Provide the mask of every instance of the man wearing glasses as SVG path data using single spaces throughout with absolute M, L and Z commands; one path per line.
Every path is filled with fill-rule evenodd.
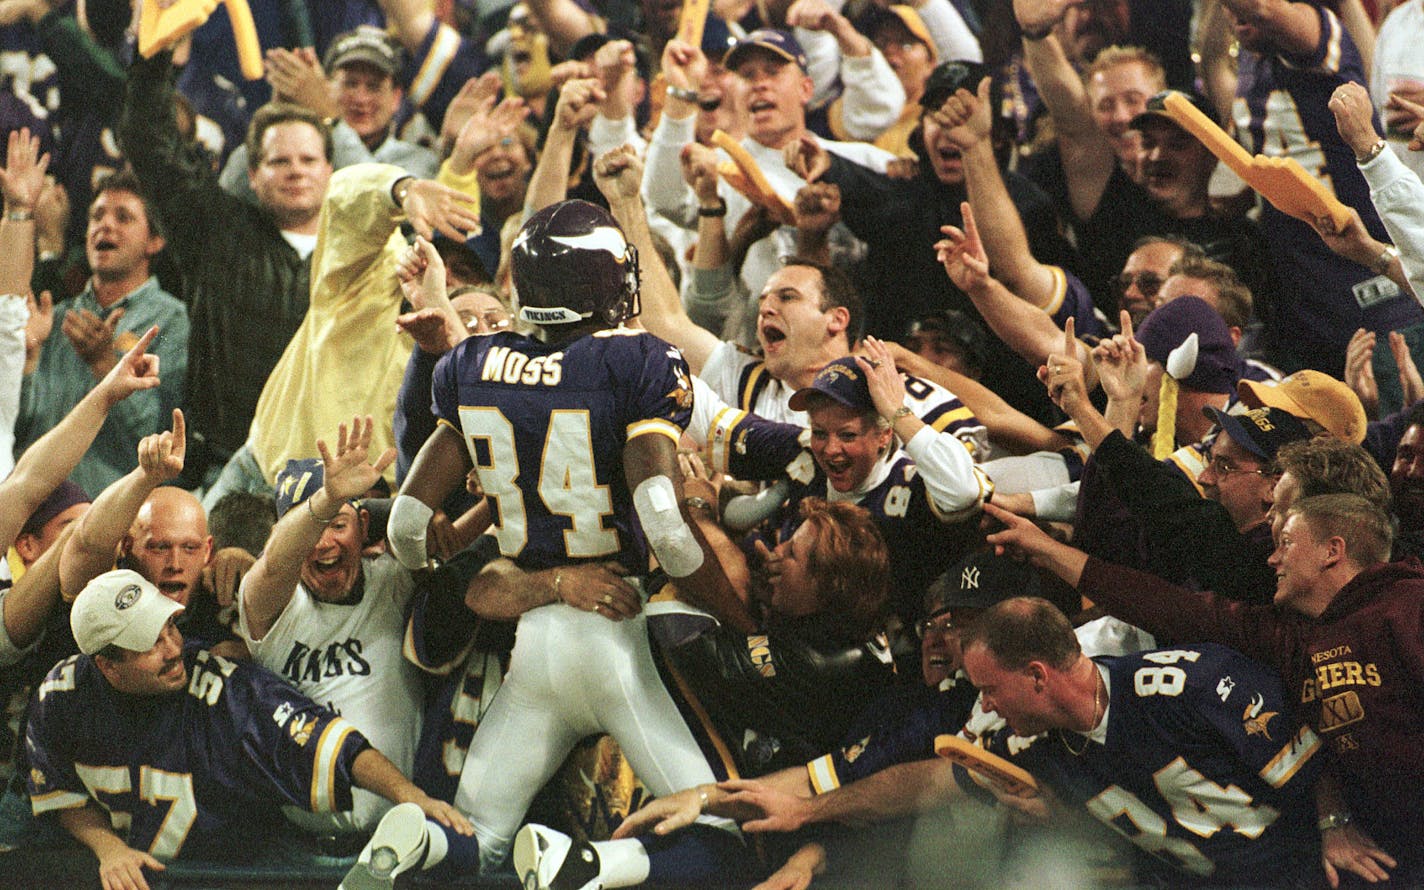
M 1078 513 L 1090 517 L 1094 534 L 1080 534 L 1080 545 L 1092 553 L 1164 576 L 1176 582 L 1196 584 L 1237 600 L 1269 601 L 1272 571 L 1266 563 L 1273 546 L 1267 515 L 1279 473 L 1274 457 L 1286 443 L 1311 438 L 1311 431 L 1303 421 L 1283 408 L 1265 407 L 1237 414 L 1224 409 L 1226 398 L 1198 409 L 1218 427 L 1193 482 L 1185 468 L 1170 460 L 1158 461 L 1148 450 L 1131 441 L 1089 402 L 1077 360 L 1052 354 L 1044 372 L 1052 399 L 1077 425 L 1093 453 L 1085 472 Z M 1194 330 L 1189 339 L 1163 332 L 1172 340 L 1203 344 L 1194 369 L 1182 374 L 1179 409 L 1188 405 L 1190 385 L 1203 386 L 1231 375 L 1206 345 L 1212 336 Z M 1113 342 L 1136 352 L 1150 353 L 1127 331 Z M 1180 313 L 1201 302 L 1185 296 L 1168 305 Z M 1107 355 L 1100 356 L 1100 373 L 1118 375 Z M 1225 339 L 1224 324 L 1218 318 L 1219 339 Z M 1195 316 L 1212 312 L 1200 304 Z M 1155 335 L 1144 329 L 1144 339 Z

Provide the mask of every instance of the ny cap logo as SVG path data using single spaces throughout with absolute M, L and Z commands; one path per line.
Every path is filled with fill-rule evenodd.
M 978 589 L 980 572 L 979 568 L 975 566 L 971 566 L 964 569 L 961 576 L 961 590 L 974 589 Z
M 142 591 L 138 585 L 134 584 L 130 584 L 121 589 L 117 595 L 114 603 L 115 609 L 120 611 L 125 610 L 133 605 L 140 598 Z

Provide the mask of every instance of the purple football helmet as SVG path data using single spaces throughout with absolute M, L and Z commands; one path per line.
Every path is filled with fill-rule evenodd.
M 607 211 L 583 200 L 566 200 L 542 209 L 524 224 L 512 246 L 512 271 L 514 287 L 520 307 L 520 318 L 535 325 L 566 324 L 596 318 L 611 326 L 638 315 L 639 267 L 636 249 L 628 243 L 621 229 Z

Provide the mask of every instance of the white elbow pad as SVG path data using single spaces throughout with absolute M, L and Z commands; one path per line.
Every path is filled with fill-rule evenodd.
M 426 537 L 428 525 L 435 511 L 418 499 L 401 493 L 393 501 L 387 525 L 387 538 L 392 554 L 406 569 L 415 570 L 423 568 L 427 565 Z
M 740 495 L 732 498 L 722 512 L 722 525 L 734 532 L 747 532 L 775 514 L 790 493 L 790 481 L 783 479 L 752 495 Z
M 659 475 L 644 480 L 633 492 L 634 505 L 647 540 L 661 567 L 673 578 L 687 577 L 696 571 L 703 563 L 703 551 L 682 516 L 672 482 L 669 478 Z

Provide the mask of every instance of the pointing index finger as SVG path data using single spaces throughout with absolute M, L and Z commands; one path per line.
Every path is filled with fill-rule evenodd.
M 979 235 L 973 211 L 969 202 L 966 201 L 961 203 L 961 212 L 963 220 L 963 230 L 967 240 L 974 243 L 978 243 L 979 239 Z

